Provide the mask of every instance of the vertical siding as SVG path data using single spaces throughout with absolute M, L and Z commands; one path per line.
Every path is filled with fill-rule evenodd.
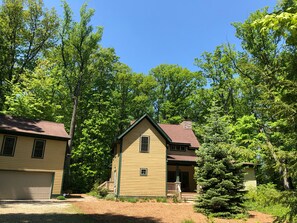
M 127 134 L 123 137 L 122 154 L 121 180 L 120 191 L 120 196 L 166 196 L 166 141 L 150 123 L 150 122 L 144 119 Z M 139 153 L 140 139 L 141 135 L 150 136 L 150 147 L 148 153 Z M 140 176 L 140 168 L 148 168 L 148 176 Z
M 45 138 L 46 142 L 44 154 L 44 158 L 42 159 L 31 158 L 33 149 L 34 139 L 33 137 L 17 136 L 15 151 L 13 157 L 5 156 L 0 156 L 0 169 L 5 170 L 17 170 L 30 171 L 51 172 L 55 173 L 54 175 L 53 194 L 60 194 L 62 185 L 62 181 L 64 164 L 66 145 L 67 141 L 62 141 L 46 139 Z M 2 145 L 4 134 L 0 134 L 0 147 Z
M 244 176 L 244 182 L 245 190 L 247 190 L 251 189 L 256 188 L 257 184 L 255 175 L 255 171 L 254 168 L 250 167 L 249 167 L 247 168 L 246 168 L 244 172 L 247 173 Z

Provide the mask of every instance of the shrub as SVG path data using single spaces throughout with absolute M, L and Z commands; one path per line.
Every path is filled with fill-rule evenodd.
M 279 219 L 283 219 L 287 214 L 290 210 L 289 205 L 284 203 L 290 200 L 285 198 L 287 196 L 284 196 L 286 192 L 282 192 L 277 190 L 275 185 L 270 183 L 269 184 L 261 185 L 258 186 L 257 189 L 253 189 L 251 190 L 245 195 L 247 199 L 245 203 L 246 207 L 251 210 L 255 210 L 276 216 Z M 289 221 L 292 222 L 294 221 Z
M 104 198 L 105 197 L 108 195 L 108 189 L 104 188 L 98 188 L 98 195 Z
M 107 200 L 115 200 L 116 199 L 114 194 L 107 194 L 105 198 Z
M 173 202 L 175 203 L 179 203 L 180 202 L 178 197 L 179 196 L 175 195 L 173 197 Z
M 165 197 L 159 197 L 155 200 L 158 202 L 165 203 L 167 202 L 167 198 Z
M 66 200 L 66 198 L 65 197 L 61 195 L 62 196 L 59 196 L 55 199 L 60 200 Z
M 196 222 L 191 219 L 186 219 L 181 222 L 182 223 L 194 223 Z

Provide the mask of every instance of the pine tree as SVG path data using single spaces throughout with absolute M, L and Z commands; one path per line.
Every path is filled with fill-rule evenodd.
M 220 108 L 214 105 L 209 111 L 210 113 L 207 123 L 204 128 L 203 137 L 204 142 L 197 152 L 198 159 L 197 164 L 198 164 L 195 170 L 195 175 L 199 189 L 195 207 L 196 211 L 209 215 L 220 217 L 231 217 L 236 214 L 244 212 L 243 203 L 244 198 L 243 185 L 243 169 L 241 164 L 237 163 L 235 158 L 228 152 L 232 146 L 230 142 L 228 131 L 229 122 L 227 117 L 220 116 Z

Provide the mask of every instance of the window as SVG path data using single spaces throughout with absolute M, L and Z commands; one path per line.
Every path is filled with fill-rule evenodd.
M 170 150 L 173 151 L 180 151 L 185 152 L 188 148 L 189 150 L 189 147 L 185 145 L 170 145 Z
M 41 158 L 41 160 L 44 156 L 45 140 L 35 139 L 33 147 L 32 158 Z
M 140 139 L 141 143 L 140 141 L 140 152 L 145 152 L 143 153 L 148 152 L 149 152 L 149 136 L 142 136 Z
M 14 136 L 4 136 L 3 142 L 1 150 L 1 155 L 6 156 L 14 156 L 14 152 L 16 143 L 16 137 Z
M 148 169 L 146 168 L 140 168 L 140 176 L 147 176 L 148 174 Z

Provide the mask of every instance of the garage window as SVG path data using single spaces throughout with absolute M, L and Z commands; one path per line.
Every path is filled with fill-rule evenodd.
M 44 155 L 45 145 L 45 140 L 37 139 L 35 139 L 32 153 L 32 158 L 36 158 L 43 159 Z
M 0 155 L 7 156 L 14 156 L 14 152 L 16 143 L 16 137 L 14 136 L 4 136 L 3 142 Z

